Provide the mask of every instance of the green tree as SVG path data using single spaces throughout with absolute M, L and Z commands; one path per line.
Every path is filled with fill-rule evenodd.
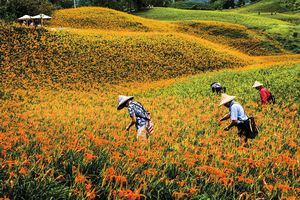
M 36 15 L 42 13 L 49 15 L 53 12 L 54 8 L 52 4 L 47 0 L 1 0 L 0 5 L 0 12 L 1 10 L 0 17 L 3 18 L 7 18 L 14 19 L 14 18 L 22 16 L 26 14 L 31 15 Z
M 157 6 L 163 6 L 164 7 L 170 5 L 171 3 L 175 3 L 174 2 L 173 0 L 152 0 L 151 3 L 152 5 Z
M 224 9 L 234 8 L 235 6 L 235 1 L 233 0 L 222 0 L 224 1 L 223 8 Z
M 283 7 L 288 8 L 290 10 L 300 10 L 300 0 L 281 0 L 280 3 Z
M 50 0 L 50 2 L 58 8 L 70 8 L 74 6 L 74 1 L 72 0 Z M 79 0 L 75 1 L 77 2 Z
M 213 4 L 215 9 L 225 9 L 234 8 L 235 6 L 235 0 L 210 0 L 210 3 Z
M 236 6 L 240 7 L 244 6 L 246 2 L 244 1 L 246 0 L 238 0 L 238 3 L 237 1 Z

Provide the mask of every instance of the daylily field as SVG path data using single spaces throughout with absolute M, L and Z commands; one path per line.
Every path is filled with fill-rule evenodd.
M 261 32 L 242 25 L 225 22 L 201 21 L 157 21 L 102 8 L 82 8 L 56 11 L 53 21 L 44 28 L 35 30 L 1 23 L 0 40 L 0 199 L 196 199 L 286 199 L 295 200 L 300 198 L 299 107 L 300 85 L 299 79 L 300 65 L 300 55 L 291 53 L 282 45 Z M 248 147 L 240 147 L 236 128 L 228 132 L 222 131 L 229 122 L 219 123 L 219 119 L 229 111 L 224 107 L 219 107 L 220 96 L 211 93 L 210 84 L 216 80 L 227 87 L 228 94 L 237 96 L 237 101 L 243 105 L 248 115 L 255 117 L 260 131 L 258 137 L 250 141 Z M 124 130 L 130 119 L 126 110 L 116 111 L 119 94 L 135 96 L 151 113 L 156 130 L 147 142 L 136 142 L 134 128 L 128 132 Z M 259 106 L 259 93 L 251 87 L 255 80 L 263 82 L 276 97 L 276 105 Z M 89 12 L 89 20 L 83 18 Z

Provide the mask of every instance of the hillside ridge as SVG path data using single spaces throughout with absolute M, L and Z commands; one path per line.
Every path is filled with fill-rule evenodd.
M 0 84 L 4 87 L 21 87 L 29 85 L 35 87 L 42 87 L 51 85 L 74 88 L 82 84 L 118 84 L 124 81 L 131 81 L 134 76 L 134 81 L 143 82 L 149 82 L 162 79 L 167 79 L 192 75 L 207 71 L 218 70 L 225 68 L 237 68 L 266 63 L 282 63 L 283 58 L 293 62 L 298 62 L 299 56 L 288 53 L 266 36 L 239 24 L 237 25 L 227 22 L 192 20 L 172 22 L 162 22 L 151 20 L 104 8 L 79 8 L 75 9 L 60 10 L 55 16 L 53 21 L 48 29 L 40 28 L 34 29 L 2 24 L 0 34 L 2 43 L 0 47 L 3 58 L 1 62 L 5 70 Z M 91 19 L 86 23 L 94 26 L 87 25 L 83 28 L 75 28 L 81 27 L 82 19 Z M 131 24 L 127 30 L 122 24 L 123 20 Z M 72 18 L 73 11 L 82 15 L 76 19 Z M 60 15 L 65 15 L 64 19 L 69 23 L 58 20 Z M 22 52 L 22 58 L 13 52 Z M 103 27 L 103 24 L 109 24 L 109 27 Z M 88 11 L 91 16 L 85 16 Z M 99 18 L 99 15 L 108 17 Z M 134 22 L 139 22 L 137 26 Z
M 225 22 L 194 20 L 175 22 L 167 22 L 149 19 L 131 15 L 129 14 L 105 8 L 87 7 L 81 7 L 83 8 L 59 10 L 55 13 L 51 25 L 53 27 L 63 27 L 79 29 L 99 29 L 106 31 L 120 31 L 120 35 L 124 32 L 158 32 L 183 33 L 196 36 L 213 42 L 217 42 L 230 48 L 240 51 L 249 55 L 270 55 L 282 53 L 286 53 L 284 49 L 278 42 L 271 40 L 261 32 L 247 29 L 248 28 L 240 24 L 234 24 L 229 22 Z M 88 31 L 80 31 L 86 33 Z
M 255 2 L 251 4 L 235 9 L 239 12 L 280 12 L 289 12 L 294 10 L 290 7 L 284 6 L 282 1 L 280 0 L 260 0 L 262 1 Z

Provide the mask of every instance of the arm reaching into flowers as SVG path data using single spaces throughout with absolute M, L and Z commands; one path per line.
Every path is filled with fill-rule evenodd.
M 230 129 L 238 124 L 238 121 L 236 120 L 232 120 L 229 126 L 228 126 L 223 130 L 225 131 L 229 131 Z
M 132 120 L 130 124 L 126 127 L 126 130 L 129 131 L 129 130 L 136 122 L 136 116 L 134 115 L 132 116 L 130 116 Z
M 222 118 L 219 120 L 220 122 L 226 120 L 230 118 L 230 113 L 227 114 Z

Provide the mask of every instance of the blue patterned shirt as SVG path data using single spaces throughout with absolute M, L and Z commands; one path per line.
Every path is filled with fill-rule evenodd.
M 128 112 L 131 117 L 135 116 L 136 118 L 136 128 L 138 129 L 146 125 L 148 121 L 148 115 L 143 108 L 143 106 L 139 103 L 134 101 L 130 101 L 129 104 L 128 108 Z

